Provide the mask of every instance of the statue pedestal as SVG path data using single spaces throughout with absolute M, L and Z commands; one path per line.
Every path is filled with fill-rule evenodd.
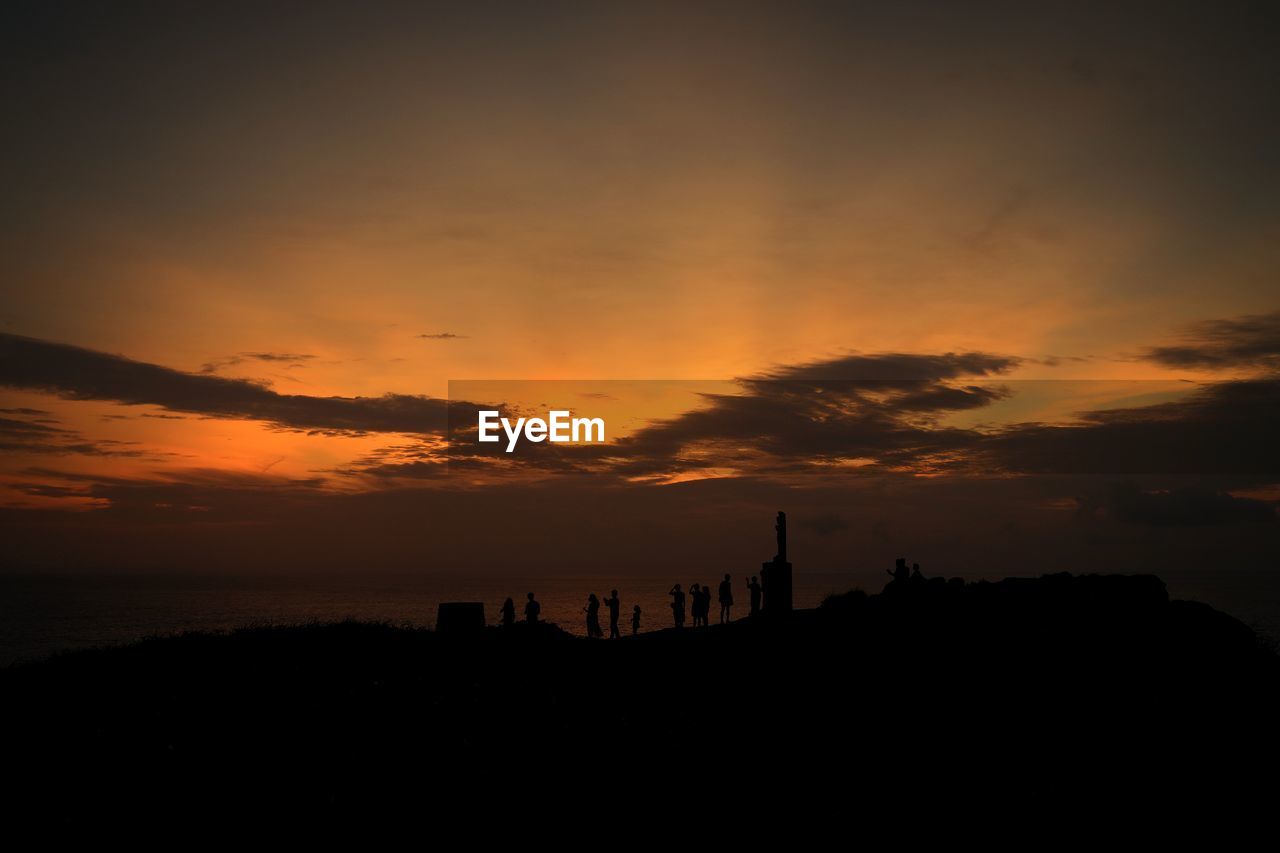
M 482 602 L 447 602 L 439 604 L 436 626 L 436 632 L 451 633 L 477 631 L 483 630 L 486 624 L 484 613 L 484 606 Z
M 763 614 L 778 614 L 791 612 L 793 608 L 792 599 L 792 563 L 785 561 L 772 560 L 762 564 L 761 575 L 763 597 L 762 610 Z

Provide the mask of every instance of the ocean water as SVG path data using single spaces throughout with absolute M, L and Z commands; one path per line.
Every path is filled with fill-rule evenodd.
M 504 598 L 512 596 L 522 617 L 525 594 L 533 590 L 542 604 L 542 617 L 574 633 L 585 635 L 585 605 L 589 592 L 604 597 L 616 587 L 622 600 L 621 629 L 629 634 L 631 608 L 638 603 L 642 609 L 642 632 L 671 626 L 669 589 L 674 580 L 649 577 L 613 578 L 497 576 L 452 577 L 429 574 L 365 577 L 282 576 L 261 578 L 172 574 L 116 575 L 0 574 L 0 665 L 42 658 L 61 651 L 127 643 L 144 637 L 192 631 L 225 631 L 245 626 L 333 621 L 351 618 L 433 628 L 439 603 L 450 601 L 481 601 L 489 623 L 497 623 Z M 1263 576 L 1221 572 L 1165 578 L 1172 597 L 1202 600 L 1245 621 L 1269 637 L 1280 639 L 1280 572 Z M 811 573 L 796 571 L 794 597 L 796 607 L 816 607 L 827 594 L 859 588 L 876 593 L 888 578 L 877 572 Z M 735 617 L 745 616 L 749 601 L 743 575 L 735 575 Z M 686 590 L 694 582 L 717 585 L 719 578 L 709 573 L 706 577 L 679 581 Z M 602 627 L 608 632 L 607 609 L 601 608 Z M 718 606 L 713 599 L 712 623 L 718 620 Z
M 482 601 L 488 623 L 497 624 L 505 597 L 515 598 L 518 617 L 522 619 L 526 593 L 534 591 L 542 606 L 541 618 L 576 634 L 585 635 L 585 607 L 588 594 L 595 592 L 602 600 L 616 587 L 622 603 L 619 627 L 629 634 L 633 605 L 642 606 L 642 632 L 672 625 L 669 590 L 675 581 L 644 578 L 612 578 L 497 576 L 452 577 L 428 574 L 367 577 L 243 577 L 164 575 L 0 575 L 0 665 L 43 657 L 60 651 L 125 643 L 149 636 L 195 631 L 224 631 L 250 625 L 322 622 L 353 618 L 432 628 L 440 602 Z M 794 593 L 796 607 L 816 607 L 828 593 L 851 590 L 858 582 L 847 574 L 797 576 Z M 744 575 L 735 580 L 735 616 L 746 616 L 749 600 Z M 694 582 L 710 583 L 715 590 L 721 577 L 711 575 L 681 583 L 686 590 Z M 608 632 L 607 608 L 601 607 L 601 625 Z M 713 599 L 712 622 L 718 618 L 719 606 Z

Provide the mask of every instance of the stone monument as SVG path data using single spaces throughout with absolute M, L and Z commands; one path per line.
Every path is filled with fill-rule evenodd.
M 484 611 L 484 606 L 482 602 L 441 602 L 438 607 L 436 630 L 442 633 L 450 633 L 469 632 L 483 630 L 486 625 Z
M 792 611 L 792 565 L 787 559 L 786 536 L 786 512 L 778 511 L 775 527 L 777 542 L 777 552 L 773 559 L 762 564 L 761 575 L 763 591 L 762 611 L 765 615 L 788 613 Z

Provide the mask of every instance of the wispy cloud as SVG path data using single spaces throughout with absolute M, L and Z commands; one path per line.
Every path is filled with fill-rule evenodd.
M 243 352 L 227 357 L 213 360 L 204 364 L 201 369 L 203 373 L 213 373 L 226 368 L 253 361 L 271 364 L 289 369 L 302 368 L 316 359 L 316 355 L 306 354 L 266 352 Z
M 139 443 L 116 440 L 90 440 L 78 431 L 55 425 L 57 421 L 37 416 L 43 413 L 30 409 L 2 410 L 15 413 L 16 417 L 0 416 L 0 450 L 7 452 L 130 458 L 155 457 L 166 455 L 148 452 Z

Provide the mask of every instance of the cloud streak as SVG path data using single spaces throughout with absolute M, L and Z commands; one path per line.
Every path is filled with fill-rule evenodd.
M 54 425 L 56 421 L 43 416 L 44 412 L 28 409 L 1 410 L 18 416 L 16 417 L 0 416 L 0 451 L 20 453 L 138 458 L 157 456 L 142 449 L 138 443 L 114 440 L 90 440 L 77 431 Z
M 1207 321 L 1193 325 L 1186 330 L 1178 343 L 1148 348 L 1144 353 L 1144 358 L 1169 367 L 1214 370 L 1224 370 L 1238 368 L 1258 368 L 1271 372 L 1280 372 L 1280 310 L 1270 313 Z
M 477 446 L 464 429 L 451 436 L 450 463 L 476 465 L 488 461 L 495 473 L 565 473 L 584 471 L 642 481 L 661 482 L 687 475 L 803 477 L 893 473 L 967 476 L 1108 475 L 1225 475 L 1255 477 L 1280 472 L 1280 380 L 1234 380 L 1202 385 L 1175 401 L 1078 412 L 1067 422 L 1015 422 L 997 426 L 955 427 L 950 415 L 984 408 L 1018 393 L 1000 376 L 1018 360 L 982 352 L 935 356 L 859 356 L 784 368 L 739 380 L 740 394 L 702 394 L 703 406 L 651 424 L 608 445 L 526 445 L 510 455 Z M 375 470 L 381 476 L 396 476 L 400 467 L 395 460 L 381 459 Z M 403 471 L 439 472 L 415 459 Z
M 225 368 L 239 365 L 247 362 L 254 361 L 277 365 L 290 369 L 304 367 L 310 362 L 316 359 L 315 355 L 307 354 L 264 352 L 243 352 L 232 356 L 208 362 L 202 366 L 202 373 L 214 373 Z
M 362 434 L 376 432 L 435 434 L 445 431 L 446 401 L 424 396 L 389 394 L 378 397 L 326 397 L 280 394 L 259 383 L 201 373 L 195 374 L 71 345 L 0 333 L 0 386 L 54 394 L 65 399 L 109 401 L 129 405 L 153 405 L 170 411 L 223 418 L 265 421 L 279 428 L 335 434 Z
M 781 367 L 737 381 L 741 394 L 701 394 L 704 405 L 671 418 L 659 420 L 611 444 L 566 446 L 532 445 L 511 455 L 474 443 L 467 431 L 474 418 L 460 418 L 449 449 L 451 464 L 489 459 L 496 470 L 589 471 L 638 480 L 659 480 L 684 473 L 726 468 L 738 474 L 794 474 L 855 459 L 870 461 L 882 468 L 923 467 L 934 457 L 971 446 L 981 438 L 975 432 L 945 427 L 939 422 L 950 413 L 983 407 L 1006 396 L 1004 387 L 976 383 L 997 378 L 1020 363 L 1017 358 L 978 352 L 925 355 L 895 353 L 847 355 L 823 361 Z M 395 471 L 384 463 L 376 469 L 385 477 Z
M 1186 527 L 1246 522 L 1259 523 L 1274 523 L 1277 518 L 1274 504 L 1257 499 L 1240 497 L 1199 484 L 1165 489 L 1144 490 L 1138 483 L 1127 481 L 1112 484 L 1102 501 L 1081 500 L 1081 511 L 1094 516 L 1100 515 L 1123 523 L 1157 527 Z

